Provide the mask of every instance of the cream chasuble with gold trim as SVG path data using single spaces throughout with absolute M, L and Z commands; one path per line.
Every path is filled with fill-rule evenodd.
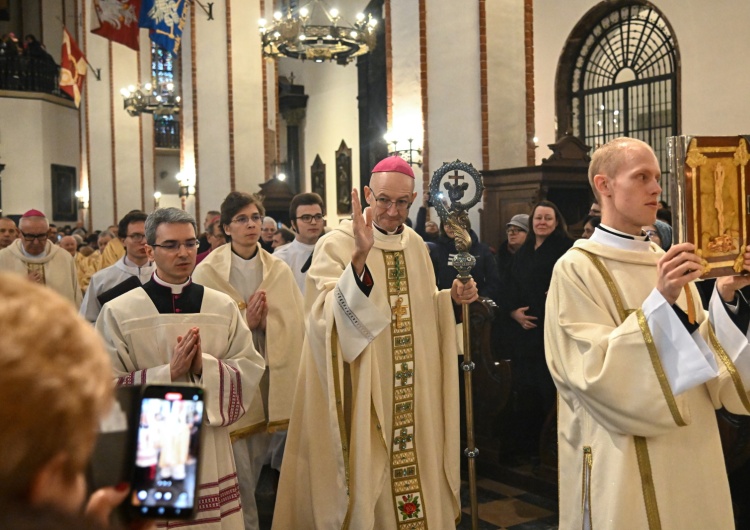
M 358 284 L 350 264 L 354 243 L 350 220 L 345 222 L 318 242 L 306 285 L 307 333 L 283 465 L 274 522 L 274 529 L 440 529 L 454 527 L 459 516 L 459 404 L 455 320 L 449 291 L 437 291 L 432 266 L 423 240 L 407 227 L 400 235 L 375 234 L 375 243 L 366 261 L 374 283 L 368 297 Z
M 265 332 L 252 332 L 258 336 L 257 347 L 267 362 L 268 384 L 260 384 L 249 409 L 232 430 L 232 440 L 260 432 L 275 432 L 288 427 L 303 341 L 303 302 L 291 271 L 285 263 L 259 247 L 257 256 L 262 266 L 262 281 L 257 289 L 266 291 L 268 307 Z M 211 252 L 196 268 L 192 277 L 195 282 L 225 293 L 234 300 L 244 318 L 246 314 L 246 301 L 229 282 L 232 260 L 231 244 L 226 244 Z
M 581 240 L 556 263 L 548 296 L 545 341 L 547 363 L 558 390 L 558 437 L 560 496 L 560 528 L 612 528 L 673 529 L 734 528 L 732 507 L 715 413 L 722 406 L 735 413 L 749 413 L 747 393 L 732 361 L 716 338 L 706 312 L 697 306 L 696 313 L 699 329 L 691 336 L 681 324 L 670 321 L 673 311 L 667 304 L 665 313 L 669 318 L 651 318 L 656 311 L 649 309 L 657 279 L 657 262 L 664 252 L 653 244 L 642 250 L 615 248 L 594 240 Z M 665 356 L 670 335 L 689 342 L 700 350 L 696 355 L 680 357 L 677 365 L 671 356 L 684 354 L 678 351 Z M 726 316 L 712 311 L 711 318 L 719 323 L 722 338 L 726 336 Z M 691 372 L 703 372 L 715 368 L 715 375 L 684 382 Z M 676 302 L 687 314 L 688 303 L 684 290 Z M 694 285 L 690 285 L 693 300 L 701 300 Z M 744 353 L 734 357 L 741 364 Z

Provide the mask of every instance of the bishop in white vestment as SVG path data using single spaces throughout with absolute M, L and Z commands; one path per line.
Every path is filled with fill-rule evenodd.
M 307 332 L 278 493 L 273 529 L 349 529 L 454 528 L 460 513 L 458 369 L 452 297 L 465 304 L 476 299 L 476 286 L 472 281 L 463 289 L 438 291 L 429 255 L 422 239 L 403 223 L 413 198 L 413 172 L 403 160 L 393 157 L 376 165 L 370 187 L 364 189 L 371 208 L 362 213 L 357 192 L 352 192 L 353 222 L 347 220 L 318 241 L 308 275 L 306 291 Z

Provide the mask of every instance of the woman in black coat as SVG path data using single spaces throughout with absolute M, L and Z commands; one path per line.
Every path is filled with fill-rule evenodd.
M 524 244 L 513 257 L 509 271 L 502 284 L 504 293 L 499 305 L 512 319 L 511 329 L 513 349 L 508 356 L 512 361 L 516 438 L 521 447 L 529 448 L 535 454 L 544 420 L 554 405 L 555 387 L 546 365 L 544 347 L 544 333 L 545 305 L 553 268 L 558 259 L 572 246 L 573 241 L 568 235 L 565 221 L 556 205 L 549 201 L 541 201 L 532 209 L 529 220 L 531 228 Z

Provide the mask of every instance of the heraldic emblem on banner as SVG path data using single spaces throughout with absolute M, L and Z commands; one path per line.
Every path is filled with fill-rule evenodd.
M 144 0 L 140 12 L 139 26 L 151 29 L 151 40 L 174 55 L 178 53 L 187 12 L 185 0 Z
M 60 78 L 59 85 L 61 90 L 71 96 L 74 100 L 76 107 L 80 107 L 81 94 L 87 70 L 86 60 L 79 48 L 67 30 L 63 29 L 63 43 L 61 53 Z
M 138 21 L 141 5 L 141 0 L 94 0 L 94 9 L 99 22 L 99 27 L 91 32 L 121 44 L 135 50 L 139 50 L 139 41 L 138 36 L 139 30 Z

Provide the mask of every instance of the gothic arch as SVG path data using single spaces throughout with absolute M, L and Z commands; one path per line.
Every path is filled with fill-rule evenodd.
M 664 15 L 651 3 L 645 0 L 601 1 L 584 15 L 569 35 L 559 61 L 556 75 L 555 92 L 558 138 L 567 133 L 573 134 L 593 147 L 612 138 L 626 134 L 643 139 L 654 147 L 660 159 L 663 171 L 667 170 L 664 137 L 677 134 L 680 129 L 680 56 L 674 31 Z

